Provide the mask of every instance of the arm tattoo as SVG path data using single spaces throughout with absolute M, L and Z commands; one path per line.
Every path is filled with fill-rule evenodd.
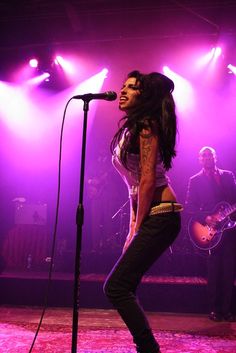
M 143 140 L 142 141 L 142 147 L 141 145 L 142 151 L 142 162 L 143 172 L 146 176 L 147 175 L 151 172 L 152 168 L 152 163 L 151 159 L 152 155 L 151 156 L 152 149 L 152 145 L 151 147 L 152 141 L 152 137 L 148 138 L 147 138 Z

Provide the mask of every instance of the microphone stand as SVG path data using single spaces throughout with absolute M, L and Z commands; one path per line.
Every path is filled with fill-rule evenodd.
M 84 190 L 84 180 L 85 162 L 86 140 L 87 125 L 87 121 L 89 106 L 89 101 L 93 98 L 84 96 L 83 98 L 84 104 L 83 108 L 84 114 L 83 128 L 82 147 L 81 160 L 80 181 L 79 202 L 76 213 L 76 221 L 77 229 L 76 246 L 74 276 L 74 281 L 73 304 L 73 315 L 72 338 L 72 346 L 71 353 L 77 353 L 77 346 L 78 324 L 78 320 L 79 312 L 78 314 L 79 304 L 79 300 L 78 296 L 79 292 L 79 288 L 80 264 L 81 246 L 82 240 L 82 228 L 84 220 L 83 194 Z

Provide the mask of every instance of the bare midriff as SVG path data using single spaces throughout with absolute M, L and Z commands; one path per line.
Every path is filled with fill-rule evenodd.
M 165 185 L 156 188 L 154 194 L 152 203 L 153 202 L 157 203 L 171 201 L 173 202 L 176 202 L 176 196 L 173 190 L 170 185 Z

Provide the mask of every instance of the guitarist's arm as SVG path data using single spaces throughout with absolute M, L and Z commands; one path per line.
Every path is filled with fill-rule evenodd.
M 188 184 L 186 199 L 185 205 L 185 209 L 190 216 L 199 212 L 201 208 L 201 206 L 199 198 L 199 193 L 197 189 L 196 182 L 195 184 L 193 178 L 190 178 Z
M 192 217 L 196 218 L 201 224 L 206 224 L 206 214 L 202 212 L 202 203 L 199 197 L 200 195 L 198 188 L 199 183 L 196 183 L 196 179 L 192 177 L 189 179 L 188 186 L 186 199 L 185 206 L 185 210 L 186 210 L 189 217 L 188 216 L 189 220 Z

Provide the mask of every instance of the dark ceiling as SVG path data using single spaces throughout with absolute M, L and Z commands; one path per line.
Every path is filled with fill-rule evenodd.
M 103 41 L 145 38 L 162 38 L 190 36 L 200 36 L 217 37 L 223 34 L 229 36 L 236 37 L 236 1 L 214 0 L 189 0 L 172 1 L 166 0 L 137 0 L 133 1 L 113 0 L 90 0 L 50 1 L 46 0 L 16 1 L 0 1 L 0 24 L 1 28 L 0 45 L 0 50 L 5 51 L 13 48 L 27 46 L 38 46 L 53 43 L 91 41 Z

